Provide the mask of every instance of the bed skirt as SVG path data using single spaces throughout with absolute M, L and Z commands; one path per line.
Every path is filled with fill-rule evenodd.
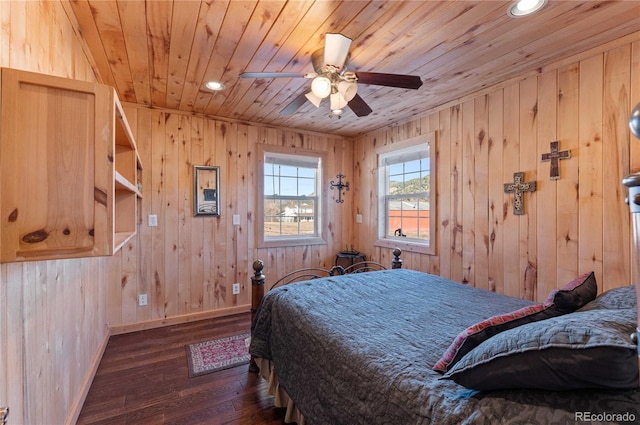
M 269 395 L 274 396 L 274 407 L 286 408 L 286 412 L 284 420 L 285 423 L 291 423 L 295 422 L 299 425 L 305 425 L 306 423 L 302 414 L 298 409 L 293 401 L 282 387 L 280 387 L 278 378 L 272 363 L 270 360 L 259 358 L 254 359 L 258 367 L 260 376 L 268 382 L 268 386 L 267 391 Z

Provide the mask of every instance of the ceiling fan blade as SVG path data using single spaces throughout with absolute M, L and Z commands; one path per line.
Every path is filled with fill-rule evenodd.
M 422 81 L 419 76 L 399 74 L 380 73 L 370 72 L 355 72 L 358 83 L 393 87 L 411 89 L 417 89 L 423 85 Z
M 368 104 L 364 101 L 360 95 L 356 94 L 352 100 L 347 104 L 354 113 L 359 117 L 368 116 L 372 111 Z
M 240 78 L 304 78 L 306 74 L 298 73 L 274 72 L 244 72 L 240 74 Z
M 340 70 L 343 68 L 349 54 L 349 51 L 352 41 L 351 39 L 341 34 L 325 33 L 324 60 L 324 65 L 332 65 Z
M 300 94 L 292 101 L 280 111 L 281 116 L 282 115 L 290 115 L 296 112 L 307 100 L 306 93 L 304 92 Z

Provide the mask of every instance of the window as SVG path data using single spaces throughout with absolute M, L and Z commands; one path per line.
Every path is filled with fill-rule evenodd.
M 395 246 L 399 244 L 417 247 L 416 251 L 428 253 L 434 253 L 435 239 L 435 205 L 435 196 L 432 196 L 432 187 L 435 191 L 432 171 L 434 165 L 431 156 L 431 142 L 423 137 L 404 147 L 391 151 L 380 153 L 378 157 L 379 197 L 379 244 L 389 246 Z
M 268 151 L 263 152 L 261 191 L 261 221 L 259 231 L 263 245 L 292 245 L 322 243 L 322 202 L 321 198 L 322 190 L 320 183 L 322 179 L 322 157 L 309 152 L 286 153 L 278 151 Z

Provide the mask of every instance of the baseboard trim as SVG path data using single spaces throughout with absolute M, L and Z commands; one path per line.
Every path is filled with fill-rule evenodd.
M 71 407 L 69 414 L 65 422 L 65 425 L 72 425 L 76 424 L 89 391 L 96 374 L 109 340 L 111 334 L 108 328 L 100 344 L 88 371 L 84 379 L 75 401 Z
M 189 314 L 154 320 L 125 325 L 115 325 L 110 327 L 110 331 L 111 335 L 116 335 L 168 326 L 219 317 L 249 312 L 251 306 L 248 304 L 199 313 Z

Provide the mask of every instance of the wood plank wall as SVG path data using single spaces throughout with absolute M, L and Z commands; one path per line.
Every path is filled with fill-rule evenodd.
M 410 268 L 435 273 L 459 282 L 526 299 L 543 301 L 550 290 L 561 286 L 580 273 L 595 271 L 600 291 L 631 283 L 630 217 L 621 180 L 624 176 L 640 168 L 639 141 L 629 134 L 628 119 L 631 108 L 639 101 L 640 77 L 638 70 L 640 54 L 640 34 L 634 34 L 630 41 L 614 43 L 601 49 L 541 70 L 518 81 L 508 82 L 473 96 L 453 102 L 418 119 L 358 138 L 355 142 L 354 214 L 363 214 L 363 224 L 355 224 L 351 242 L 361 250 L 374 245 L 377 212 L 368 207 L 377 203 L 374 173 L 376 158 L 375 147 L 396 143 L 432 131 L 438 131 L 437 166 L 438 171 L 437 194 L 437 254 L 433 256 L 404 252 L 404 265 Z M 537 192 L 525 195 L 525 216 L 513 216 L 512 197 L 503 194 L 503 183 L 513 182 L 513 172 L 523 171 L 527 181 L 537 181 Z M 571 158 L 560 162 L 560 180 L 549 179 L 549 162 L 540 162 L 540 155 L 550 150 L 550 141 L 560 140 L 560 150 L 571 150 Z M 386 263 L 391 254 L 388 249 L 375 248 L 375 257 Z
M 258 144 L 272 145 L 326 152 L 327 157 L 326 174 L 323 179 L 326 186 L 339 172 L 351 177 L 352 157 L 352 141 L 339 137 L 271 128 L 194 116 L 173 111 L 126 105 L 125 112 L 136 137 L 143 165 L 142 183 L 144 196 L 141 208 L 142 221 L 137 239 L 125 247 L 121 285 L 111 285 L 107 295 L 108 321 L 114 334 L 247 310 L 250 304 L 250 272 L 253 261 L 259 258 L 264 260 L 269 271 L 269 279 L 296 268 L 316 266 L 331 267 L 338 250 L 342 249 L 351 215 L 350 203 L 336 204 L 337 191 L 330 191 L 326 204 L 328 221 L 327 245 L 258 249 L 255 234 L 256 177 L 259 173 L 256 155 Z M 192 165 L 220 166 L 221 217 L 193 216 L 192 191 Z M 137 306 L 137 294 L 148 293 L 148 306 Z M 147 227 L 148 214 L 158 215 L 158 227 Z M 233 295 L 231 285 L 236 282 L 241 283 L 241 294 Z M 240 225 L 234 226 L 231 221 L 234 214 L 240 215 Z M 124 271 L 124 264 L 132 266 Z
M 0 406 L 10 406 L 9 424 L 53 424 L 74 423 L 80 408 L 108 336 L 106 317 L 106 289 L 109 282 L 118 285 L 121 256 L 110 257 L 4 264 L 0 265 Z M 12 2 L 0 2 L 0 66 L 10 67 L 88 81 L 96 81 L 91 65 L 61 3 L 46 1 Z

